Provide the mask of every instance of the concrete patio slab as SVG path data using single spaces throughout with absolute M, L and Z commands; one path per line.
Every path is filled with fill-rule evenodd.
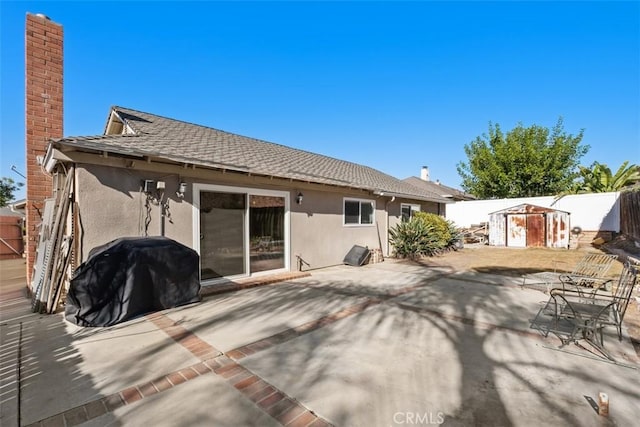
M 196 363 L 200 360 L 184 347 L 175 345 L 175 341 L 154 325 L 143 318 L 139 318 L 126 323 L 107 328 L 81 328 L 65 322 L 67 332 L 73 342 L 73 347 L 82 359 L 77 370 L 91 375 L 94 385 L 104 394 L 114 393 L 132 384 L 137 384 L 157 378 L 159 372 L 171 372 Z M 125 368 L 114 376 L 113 366 Z
M 201 304 L 191 307 L 168 310 L 164 313 L 176 323 L 188 329 L 220 350 L 228 351 L 294 327 L 364 301 L 365 297 L 346 297 L 341 295 L 331 294 L 302 286 L 283 283 L 227 294 L 205 298 Z
M 142 319 L 135 320 L 109 328 L 81 328 L 64 321 L 62 315 L 42 316 L 33 314 L 34 320 L 28 323 L 4 325 L 2 329 L 2 344 L 14 348 L 11 354 L 7 353 L 8 361 L 17 359 L 17 342 L 21 325 L 22 331 L 20 351 L 21 367 L 21 424 L 26 425 L 121 390 L 129 386 L 154 379 L 160 373 L 174 371 L 197 362 L 195 357 L 152 324 Z M 5 404 L 14 405 L 15 399 L 9 399 Z
M 435 311 L 446 314 L 459 316 L 479 322 L 483 322 L 513 328 L 528 329 L 531 321 L 542 303 L 548 301 L 548 296 L 536 291 L 497 286 L 478 282 L 472 282 L 448 278 L 443 278 L 405 295 L 396 297 L 393 301 L 401 304 Z
M 317 271 L 310 277 L 297 280 L 295 282 L 306 286 L 320 288 L 329 286 L 346 294 L 362 295 L 372 297 L 383 297 L 395 295 L 415 286 L 421 286 L 442 275 L 452 273 L 448 268 L 426 268 L 421 266 L 390 261 L 383 263 L 358 267 L 346 266 L 338 266 Z
M 311 277 L 206 298 L 202 303 L 164 311 L 109 328 L 79 328 L 64 322 L 61 315 L 45 316 L 28 313 L 28 300 L 10 300 L 11 315 L 1 321 L 2 354 L 0 370 L 0 421 L 3 426 L 19 425 L 53 425 L 284 425 L 389 426 L 424 425 L 570 425 L 579 426 L 634 425 L 640 403 L 636 385 L 640 382 L 640 364 L 628 340 L 620 343 L 609 334 L 604 339 L 619 364 L 610 363 L 587 348 L 572 343 L 560 349 L 557 336 L 544 337 L 529 324 L 548 295 L 519 287 L 516 278 L 469 271 L 461 273 L 398 262 L 386 262 L 357 268 L 342 266 L 313 272 Z M 610 395 L 610 417 L 599 416 L 593 406 L 599 392 Z
M 212 374 L 208 374 L 196 378 L 164 392 L 156 394 L 132 404 L 120 407 L 112 413 L 108 413 L 83 423 L 83 427 L 102 427 L 118 425 L 133 426 L 203 426 L 236 427 L 241 426 L 254 427 L 261 427 L 280 426 L 280 424 L 233 388 L 228 386 L 224 379 Z
M 550 350 L 540 340 L 507 331 L 477 330 L 474 326 L 432 315 L 411 312 L 392 305 L 383 304 L 245 359 L 243 365 L 314 410 L 333 424 L 343 426 L 386 426 L 407 425 L 407 417 L 415 418 L 437 420 L 435 424 L 467 426 L 472 425 L 601 425 L 604 419 L 595 413 L 586 397 L 597 399 L 598 391 L 608 392 L 612 402 L 618 402 L 607 421 L 617 425 L 633 425 L 639 400 L 636 389 L 640 374 L 637 370 Z

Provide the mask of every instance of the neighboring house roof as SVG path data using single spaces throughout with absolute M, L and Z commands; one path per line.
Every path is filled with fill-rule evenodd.
M 21 199 L 12 202 L 8 205 L 11 209 L 12 211 L 20 213 L 24 213 L 24 212 L 26 208 L 26 199 Z
M 476 197 L 470 194 L 448 186 L 432 181 L 426 181 L 418 177 L 413 176 L 403 180 L 403 181 L 412 185 L 430 194 L 434 194 L 452 200 L 476 200 Z
M 4 207 L 0 207 L 0 216 L 5 217 L 21 217 L 21 218 L 25 217 L 25 216 L 24 212 L 17 212 L 13 210 L 12 210 L 10 206 L 6 206 Z
M 112 107 L 105 133 L 109 133 L 111 129 L 116 129 L 119 134 L 81 137 L 70 137 L 54 140 L 54 145 L 77 149 L 85 149 L 138 157 L 155 157 L 186 164 L 281 178 L 367 190 L 387 195 L 441 203 L 451 202 L 435 194 L 425 194 L 407 183 L 369 167 L 289 147 L 194 124 L 121 107 Z M 114 120 L 124 125 L 112 127 Z

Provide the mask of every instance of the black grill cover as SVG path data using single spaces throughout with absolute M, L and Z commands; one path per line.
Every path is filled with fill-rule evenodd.
M 199 258 L 195 251 L 173 240 L 163 237 L 128 237 L 118 239 L 93 249 L 89 254 L 88 260 L 78 267 L 70 283 L 65 310 L 65 316 L 67 320 L 80 326 L 110 326 L 147 313 L 200 301 Z

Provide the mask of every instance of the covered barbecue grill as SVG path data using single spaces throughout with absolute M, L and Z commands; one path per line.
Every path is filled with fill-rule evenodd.
M 110 326 L 136 317 L 151 312 L 200 301 L 199 258 L 195 251 L 173 240 L 163 237 L 130 237 L 118 239 L 92 250 L 86 262 L 78 267 L 71 282 L 65 309 L 65 316 L 67 320 L 80 326 Z

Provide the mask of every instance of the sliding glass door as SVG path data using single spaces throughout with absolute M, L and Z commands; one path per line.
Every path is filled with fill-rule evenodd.
M 263 196 L 249 195 L 250 204 L 249 209 L 250 269 L 250 273 L 280 269 L 285 268 L 285 244 L 284 235 L 285 201 L 284 197 Z
M 255 273 L 288 269 L 288 193 L 271 191 L 206 185 L 194 185 L 194 213 L 195 247 L 199 249 L 201 266 L 201 280 L 205 281 L 219 278 L 245 276 Z
M 234 193 L 201 192 L 200 203 L 200 246 L 201 268 L 201 280 L 246 274 L 244 241 L 245 227 L 246 195 Z

